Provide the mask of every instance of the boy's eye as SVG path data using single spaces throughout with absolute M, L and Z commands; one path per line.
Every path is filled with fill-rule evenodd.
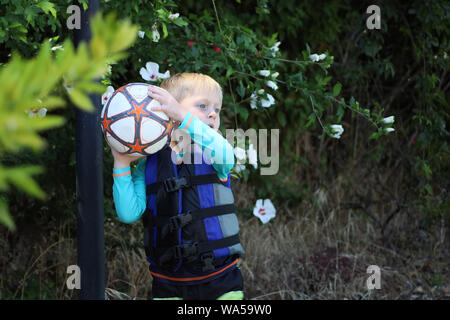
M 202 109 L 205 109 L 206 107 L 206 105 L 205 104 L 201 104 L 198 106 Z
M 217 114 L 221 111 L 220 110 L 219 108 L 216 108 L 215 111 Z

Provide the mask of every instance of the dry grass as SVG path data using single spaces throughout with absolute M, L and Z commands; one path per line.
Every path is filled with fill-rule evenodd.
M 425 231 L 416 227 L 421 213 L 414 209 L 395 215 L 389 223 L 389 243 L 385 242 L 376 223 L 360 210 L 340 207 L 338 200 L 346 198 L 344 179 L 338 178 L 329 190 L 317 189 L 313 197 L 294 209 L 286 205 L 277 207 L 277 217 L 265 226 L 255 217 L 247 218 L 239 216 L 242 242 L 247 254 L 240 259 L 240 267 L 244 275 L 246 299 L 439 299 L 444 296 L 450 282 L 449 268 L 448 227 L 444 219 L 433 227 Z M 46 226 L 37 226 L 37 233 L 9 235 L 5 231 L 5 238 L 10 242 L 1 242 L 0 249 L 1 260 L 0 294 L 2 299 L 77 299 L 76 291 L 66 289 L 66 266 L 76 263 L 76 239 L 75 226 L 68 223 L 60 224 L 54 221 Z M 142 247 L 141 223 L 126 225 L 115 220 L 105 223 L 106 294 L 109 299 L 147 299 L 151 293 L 151 279 Z M 251 208 L 256 200 L 253 189 L 243 184 L 235 183 L 233 187 L 237 206 Z M 369 265 L 378 265 L 381 269 L 381 290 L 368 290 L 366 286 L 367 275 L 366 270 Z M 390 210 L 391 204 L 387 203 L 372 210 Z

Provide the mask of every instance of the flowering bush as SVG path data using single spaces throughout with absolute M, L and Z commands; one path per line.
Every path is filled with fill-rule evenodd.
M 329 72 L 335 58 L 327 51 L 318 54 L 312 53 L 307 43 L 295 59 L 285 59 L 282 48 L 283 42 L 279 40 L 276 30 L 252 30 L 230 16 L 220 14 L 216 5 L 198 15 L 192 15 L 182 12 L 184 8 L 171 1 L 156 1 L 150 4 L 152 11 L 142 11 L 127 2 L 109 2 L 105 4 L 105 10 L 116 10 L 133 17 L 134 22 L 140 24 L 141 35 L 153 34 L 138 41 L 135 47 L 130 50 L 127 62 L 128 68 L 123 68 L 123 64 L 113 66 L 111 76 L 104 81 L 117 87 L 127 82 L 146 80 L 158 83 L 164 78 L 180 72 L 198 72 L 208 74 L 219 82 L 224 90 L 222 122 L 226 128 L 258 129 L 275 128 L 289 130 L 286 124 L 296 111 L 285 104 L 287 94 L 298 94 L 299 107 L 306 111 L 298 120 L 305 124 L 296 127 L 305 130 L 315 130 L 317 124 L 322 131 L 316 133 L 320 139 L 325 134 L 332 138 L 340 138 L 343 130 L 340 124 L 347 110 L 365 118 L 375 130 L 376 138 L 389 132 L 381 130 L 382 111 L 371 114 L 370 107 L 361 108 L 354 97 L 341 96 L 341 83 L 332 84 Z M 249 176 L 244 161 L 238 160 L 234 171 L 247 180 Z M 252 157 L 254 173 L 257 167 L 256 158 Z M 292 70 L 285 73 L 286 65 L 292 65 Z M 340 126 L 341 129 L 335 132 L 332 126 Z M 159 69 L 166 70 L 164 74 L 159 73 Z M 334 114 L 334 108 L 338 108 L 338 113 Z M 163 36 L 159 36 L 161 29 Z M 140 76 L 135 72 L 139 70 Z
M 291 1 L 226 2 L 166 1 L 101 1 L 101 10 L 119 12 L 140 27 L 134 32 L 138 40 L 119 64 L 110 61 L 109 72 L 104 73 L 102 94 L 108 85 L 116 88 L 126 83 L 145 80 L 158 84 L 166 76 L 185 71 L 206 73 L 218 81 L 224 89 L 222 128 L 263 129 L 280 128 L 280 173 L 272 177 L 262 177 L 257 174 L 263 164 L 245 165 L 250 159 L 250 142 L 245 145 L 247 160 L 237 162 L 236 171 L 247 182 L 257 186 L 257 198 L 265 198 L 269 195 L 274 202 L 302 200 L 308 183 L 295 177 L 298 167 L 306 167 L 311 171 L 320 166 L 320 170 L 340 158 L 325 156 L 334 145 L 351 155 L 356 149 L 349 146 L 362 140 L 369 146 L 381 137 L 381 150 L 392 139 L 402 139 L 421 150 L 411 155 L 414 163 L 413 169 L 421 196 L 431 200 L 441 185 L 436 179 L 442 176 L 449 164 L 441 159 L 448 153 L 446 120 L 448 115 L 446 90 L 449 86 L 444 70 L 448 69 L 448 29 L 444 27 L 448 6 L 441 0 L 428 7 L 419 1 L 412 1 L 405 19 L 396 19 L 406 12 L 400 5 L 385 4 L 383 9 L 391 27 L 382 19 L 382 30 L 367 30 L 358 7 L 338 1 L 329 1 L 324 12 L 320 3 L 297 3 L 293 9 Z M 26 0 L 8 1 L 1 8 L 0 23 L 5 27 L 0 30 L 0 43 L 6 44 L 0 51 L 1 62 L 6 63 L 13 48 L 27 57 L 35 54 L 46 37 L 54 53 L 61 50 L 61 43 L 72 35 L 65 25 L 69 0 L 37 1 L 28 7 Z M 312 146 L 318 150 L 317 160 L 293 150 L 306 141 L 306 137 L 312 137 Z M 74 87 L 68 77 L 63 83 L 70 94 Z M 63 146 L 53 145 L 56 151 L 63 153 Z M 403 43 L 397 39 L 412 39 L 410 43 Z M 105 161 L 112 160 L 105 149 Z M 406 89 L 411 90 L 412 94 L 401 94 Z M 111 197 L 108 190 L 104 198 Z M 86 8 L 88 1 L 81 1 Z

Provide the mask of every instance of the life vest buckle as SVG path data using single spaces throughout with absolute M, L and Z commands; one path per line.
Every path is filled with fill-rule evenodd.
M 200 258 L 203 264 L 202 268 L 202 272 L 206 272 L 214 270 L 215 268 L 213 264 L 214 256 L 212 252 L 207 252 L 209 253 L 202 254 Z
M 177 230 L 183 227 L 192 221 L 192 216 L 190 212 L 190 210 L 185 213 L 175 216 L 171 217 L 169 220 L 169 232 L 172 233 Z
M 177 259 L 186 258 L 188 257 L 197 255 L 198 251 L 198 244 L 199 243 L 195 242 L 191 244 L 179 245 L 174 247 L 174 257 Z
M 181 188 L 186 187 L 188 186 L 188 182 L 186 177 L 173 177 L 171 178 L 165 179 L 163 182 L 164 187 L 167 192 L 173 192 Z

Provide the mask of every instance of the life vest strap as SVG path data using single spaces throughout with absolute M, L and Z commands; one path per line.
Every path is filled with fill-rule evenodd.
M 168 178 L 164 180 L 156 182 L 147 186 L 146 189 L 147 194 L 157 193 L 160 188 L 164 187 L 166 192 L 173 192 L 183 188 L 189 187 L 195 185 L 217 183 L 222 183 L 216 174 L 206 174 L 204 175 L 189 176 L 179 177 L 174 177 Z
M 183 258 L 195 258 L 205 253 L 218 249 L 229 247 L 240 242 L 238 234 L 232 236 L 216 240 L 203 242 L 199 243 L 195 242 L 191 244 L 185 244 L 174 246 L 169 249 L 164 253 L 160 256 L 159 263 L 162 266 L 173 259 L 179 260 Z
M 185 212 L 175 216 L 170 217 L 164 216 L 160 216 L 152 217 L 153 226 L 161 228 L 161 237 L 164 238 L 168 233 L 172 233 L 192 222 L 206 218 L 232 213 L 236 210 L 234 204 L 228 204 L 226 205 L 214 206 L 200 209 L 196 210 L 189 210 Z

